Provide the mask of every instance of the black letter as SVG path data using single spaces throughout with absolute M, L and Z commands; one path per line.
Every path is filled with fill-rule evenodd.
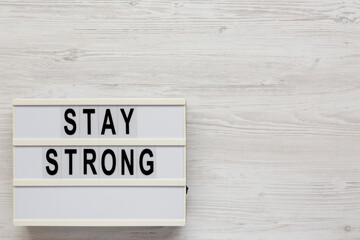
M 72 175 L 73 173 L 73 154 L 76 154 L 77 152 L 77 150 L 75 149 L 65 149 L 65 154 L 69 154 L 69 175 Z
M 87 114 L 87 131 L 88 135 L 91 135 L 91 114 L 95 113 L 95 109 L 83 109 L 83 113 Z
M 101 163 L 103 172 L 107 175 L 112 175 L 114 173 L 116 165 L 116 158 L 114 153 L 111 149 L 107 149 L 103 152 L 102 157 L 102 161 Z M 105 166 L 105 158 L 107 154 L 110 154 L 112 158 L 113 164 L 112 163 L 112 168 L 108 171 Z
M 130 174 L 130 175 L 134 175 L 134 166 L 133 161 L 134 151 L 132 148 L 130 151 L 130 163 L 128 158 L 129 157 L 127 157 L 125 149 L 122 149 L 121 154 L 121 158 L 122 162 L 121 164 L 122 168 L 121 173 L 123 175 L 125 175 L 125 162 L 127 167 L 127 168 Z
M 93 164 L 94 164 L 96 158 L 96 154 L 95 150 L 91 149 L 84 149 L 83 154 L 84 152 L 84 174 L 87 175 L 87 165 L 90 165 L 92 171 L 94 175 L 97 175 L 96 170 Z M 92 155 L 92 158 L 87 158 L 88 153 Z
M 46 166 L 46 170 L 49 175 L 55 175 L 57 173 L 58 169 L 58 164 L 56 160 L 50 157 L 50 154 L 53 154 L 55 158 L 56 156 L 57 158 L 57 153 L 55 149 L 48 149 L 46 153 L 46 158 L 48 162 L 54 165 L 54 170 L 50 170 L 50 167 L 48 166 Z
M 149 149 L 145 149 L 141 152 L 140 157 L 140 166 L 141 172 L 145 175 L 149 175 L 153 173 L 153 167 L 154 163 L 153 161 L 147 162 L 147 165 L 150 167 L 149 170 L 145 170 L 143 166 L 143 157 L 146 153 L 147 154 L 151 157 L 153 157 L 153 154 L 151 150 Z
M 74 110 L 70 108 L 66 109 L 66 110 L 64 114 L 65 121 L 72 125 L 73 126 L 72 130 L 69 130 L 67 126 L 64 126 L 64 129 L 67 135 L 73 135 L 76 131 L 76 124 L 75 120 L 72 119 L 67 115 L 70 114 L 74 117 L 76 116 L 76 114 Z
M 104 135 L 105 131 L 105 129 L 106 129 L 110 128 L 112 132 L 113 136 L 114 135 L 116 134 L 112 118 L 110 109 L 106 109 L 104 120 L 102 128 L 101 135 Z M 110 124 L 107 124 L 107 119 L 109 119 Z
M 129 116 L 126 116 L 126 114 L 123 108 L 120 109 L 120 110 L 125 121 L 126 125 L 126 134 L 129 134 L 129 126 L 130 120 L 132 116 L 134 109 L 135 108 L 131 108 L 129 112 Z

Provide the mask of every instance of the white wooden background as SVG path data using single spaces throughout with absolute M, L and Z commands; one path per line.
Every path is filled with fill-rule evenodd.
M 336 0 L 265 0 L 255 1 L 235 0 L 213 1 L 209 0 L 145 1 L 140 0 L 110 1 L 81 0 L 77 1 L 0 1 L 0 239 L 259 239 L 360 239 L 360 1 Z M 12 98 L 26 98 L 54 97 L 186 97 L 188 109 L 188 193 L 187 226 L 179 228 L 158 228 L 13 227 L 12 221 Z

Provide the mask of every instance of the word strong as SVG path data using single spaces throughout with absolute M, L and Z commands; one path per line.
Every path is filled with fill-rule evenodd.
M 127 113 L 124 108 L 119 108 L 118 110 L 121 114 L 121 118 L 119 118 L 119 122 L 121 119 L 121 123 L 114 123 L 114 119 L 113 117 L 114 113 L 110 109 L 106 108 L 101 120 L 100 117 L 98 122 L 94 121 L 96 115 L 100 115 L 95 108 L 84 108 L 80 114 L 86 115 L 86 120 L 84 123 L 86 126 L 87 131 L 87 135 L 91 135 L 95 133 L 92 132 L 92 124 L 99 124 L 100 130 L 101 130 L 99 134 L 104 135 L 106 131 L 109 131 L 112 135 L 116 135 L 120 129 L 116 129 L 115 125 L 116 126 L 123 124 L 126 135 L 130 134 L 130 123 L 135 108 L 130 108 Z M 76 111 L 72 108 L 67 108 L 64 113 L 64 119 L 68 125 L 64 126 L 65 133 L 68 135 L 73 135 L 78 131 L 77 123 L 75 119 L 77 115 Z
M 55 148 L 46 149 L 46 154 L 45 158 L 48 163 L 45 168 L 48 175 L 53 176 L 58 175 L 61 165 L 68 170 L 64 173 L 70 175 L 79 174 L 79 172 L 75 173 L 74 166 L 80 163 L 80 175 L 86 176 L 91 175 L 99 175 L 99 171 L 108 176 L 115 175 L 126 176 L 124 175 L 132 176 L 136 176 L 135 170 L 135 166 L 138 166 L 140 171 L 137 175 L 150 176 L 154 171 L 154 158 L 153 150 L 147 148 L 139 150 L 140 148 L 136 149 L 132 148 L 128 149 L 116 148 L 106 148 L 100 151 L 98 149 L 90 148 L 75 149 L 73 148 L 63 148 L 62 152 L 60 152 Z M 79 159 L 80 154 L 80 162 L 76 161 Z M 139 155 L 135 154 L 139 151 Z

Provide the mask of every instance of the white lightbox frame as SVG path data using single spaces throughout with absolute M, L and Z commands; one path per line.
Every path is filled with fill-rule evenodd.
M 71 98 L 66 99 L 14 99 L 13 102 L 13 223 L 17 226 L 184 226 L 186 223 L 186 106 L 185 99 L 179 98 L 163 98 L 159 99 L 155 98 L 119 98 L 109 99 L 83 98 L 79 99 Z M 104 146 L 108 145 L 119 146 L 141 146 L 145 145 L 158 146 L 182 146 L 184 149 L 184 157 L 183 161 L 184 167 L 184 174 L 183 179 L 16 179 L 16 153 L 15 148 L 18 146 L 50 146 L 90 146 L 95 145 Z M 16 219 L 16 188 L 26 186 L 43 187 L 72 186 L 120 186 L 175 187 L 183 187 L 184 196 L 183 197 L 184 207 L 183 219 L 133 219 L 129 220 L 123 219 L 27 219 Z M 16 138 L 15 113 L 16 106 L 183 106 L 184 111 L 183 115 L 184 117 L 183 138 L 101 138 L 32 138 Z

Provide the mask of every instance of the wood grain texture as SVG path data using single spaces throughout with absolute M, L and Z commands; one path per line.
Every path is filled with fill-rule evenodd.
M 207 1 L 200 0 L 154 1 L 131 0 L 127 1 L 0 1 L 0 239 L 250 239 L 360 239 L 360 5 L 360 1 L 308 0 L 245 1 L 241 0 Z M 74 97 L 184 97 L 187 101 L 187 176 L 189 189 L 187 205 L 187 227 L 150 228 L 14 227 L 12 223 L 12 98 L 53 98 Z

